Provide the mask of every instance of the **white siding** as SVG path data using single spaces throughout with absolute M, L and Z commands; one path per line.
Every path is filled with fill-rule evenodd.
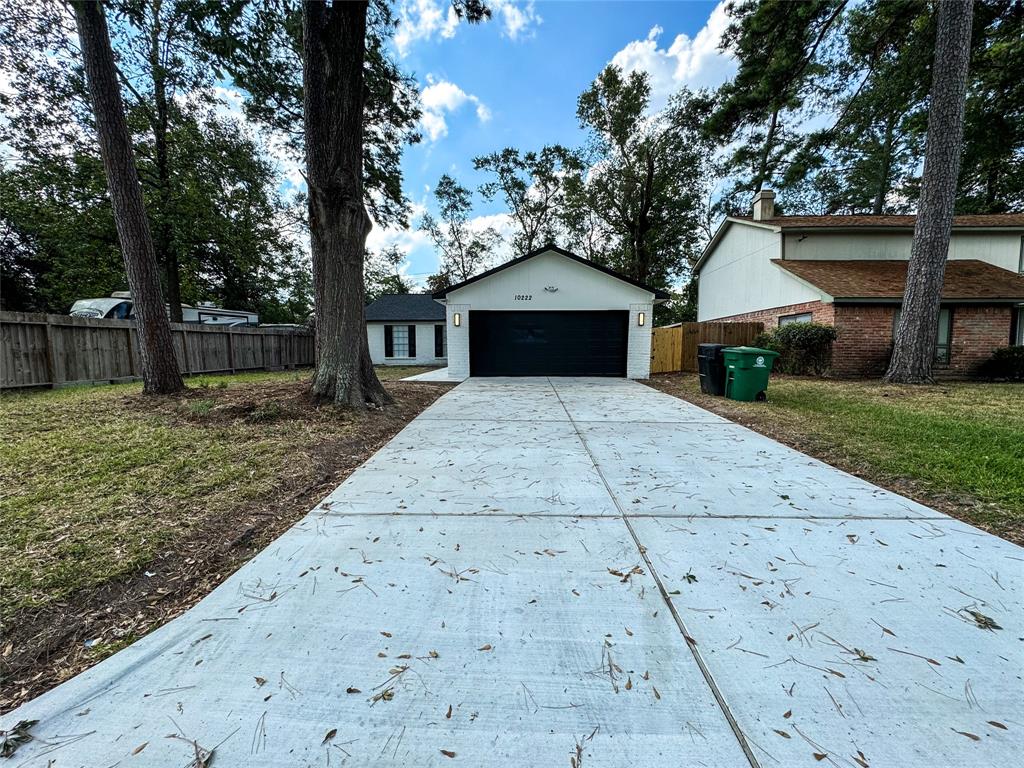
M 469 376 L 469 317 L 472 310 L 554 311 L 575 310 L 630 310 L 631 323 L 628 337 L 627 374 L 630 378 L 645 378 L 649 375 L 652 310 L 653 295 L 649 292 L 553 252 L 548 251 L 448 294 L 448 362 L 451 377 Z M 645 328 L 638 328 L 636 314 L 640 311 L 646 311 Z M 456 311 L 461 314 L 462 328 L 453 327 L 453 315 Z M 547 287 L 556 287 L 558 291 L 546 291 Z
M 477 309 L 504 310 L 580 310 L 627 309 L 631 303 L 641 303 L 653 300 L 651 293 L 553 252 L 547 252 L 448 294 L 448 302 L 466 304 Z M 530 296 L 530 300 L 517 300 L 515 296 Z M 545 287 L 556 287 L 557 292 L 547 292 Z
M 778 234 L 770 229 L 740 224 L 730 224 L 708 260 L 701 267 L 698 283 L 698 321 L 706 321 L 764 309 L 819 300 L 823 298 L 822 294 L 771 263 L 770 259 L 778 259 L 781 255 L 781 240 Z
M 913 233 L 909 230 L 902 232 L 807 232 L 787 234 L 785 238 L 785 259 L 834 260 L 908 260 L 910 255 Z M 954 231 L 951 237 L 949 259 L 971 259 L 983 261 L 1014 272 L 1020 269 L 1022 238 L 1021 232 L 972 232 Z
M 367 322 L 368 344 L 372 362 L 377 365 L 446 365 L 447 361 L 444 357 L 439 358 L 434 356 L 434 326 L 443 324 L 443 320 L 429 323 L 373 322 Z M 401 326 L 416 325 L 416 356 L 412 358 L 386 358 L 384 352 L 384 325 L 394 325 Z

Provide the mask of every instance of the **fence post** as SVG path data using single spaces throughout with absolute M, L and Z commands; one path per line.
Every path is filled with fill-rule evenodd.
M 138 374 L 136 370 L 135 358 L 132 341 L 132 327 L 126 327 L 127 348 L 127 352 L 129 364 L 129 371 L 131 376 L 137 376 Z
M 55 387 L 57 383 L 56 378 L 56 372 L 54 348 L 51 324 L 52 326 L 51 316 L 47 314 L 44 329 L 46 347 L 47 379 L 51 388 Z
M 180 329 L 182 335 L 183 357 L 183 374 L 188 375 L 191 373 L 191 365 L 190 361 L 188 337 L 187 325 L 182 322 Z
M 233 330 L 232 326 L 227 326 L 228 352 L 228 357 L 229 367 L 233 375 L 236 372 L 235 367 L 234 344 L 233 339 Z

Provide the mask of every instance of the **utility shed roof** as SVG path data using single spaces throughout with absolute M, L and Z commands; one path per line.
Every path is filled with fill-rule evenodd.
M 903 260 L 789 260 L 773 259 L 772 263 L 836 299 L 901 300 L 904 293 L 908 262 Z M 946 265 L 942 298 L 950 300 L 997 301 L 1024 301 L 1024 276 L 978 260 L 949 260 Z
M 387 294 L 380 297 L 366 307 L 365 317 L 368 322 L 428 322 L 445 320 L 445 308 L 437 302 L 428 294 Z

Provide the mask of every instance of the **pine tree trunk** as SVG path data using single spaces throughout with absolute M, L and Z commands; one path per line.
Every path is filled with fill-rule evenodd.
M 771 151 L 775 140 L 775 136 L 777 129 L 779 113 L 780 108 L 776 107 L 772 113 L 761 154 L 759 160 L 757 173 L 753 181 L 753 185 L 755 193 L 762 190 L 768 175 L 768 165 Z
M 105 168 L 115 221 L 136 316 L 144 391 L 149 394 L 165 394 L 180 391 L 184 386 L 174 353 L 170 328 L 160 288 L 159 273 L 124 111 L 109 35 L 102 4 L 85 0 L 76 0 L 74 7 L 84 66 L 94 113 L 99 145 Z
M 362 166 L 363 147 L 364 67 L 367 2 L 322 2 L 307 0 L 303 4 L 304 111 L 307 173 L 316 319 L 317 365 L 311 390 L 317 399 L 355 408 L 384 404 L 392 400 L 376 376 L 369 354 L 364 314 L 364 243 L 372 225 L 363 203 Z
M 153 124 L 155 159 L 157 168 L 158 194 L 160 201 L 159 215 L 156 225 L 155 253 L 158 261 L 164 268 L 167 299 L 170 321 L 179 323 L 183 322 L 179 260 L 175 247 L 171 208 L 172 200 L 168 150 L 169 106 L 167 96 L 166 74 L 163 69 L 161 59 L 161 22 L 162 0 L 154 0 L 151 11 L 153 18 L 150 33 L 149 65 L 152 71 L 156 119 Z
M 877 187 L 872 209 L 873 215 L 881 215 L 884 211 L 885 201 L 890 189 L 890 178 L 892 171 L 893 152 L 894 144 L 895 116 L 890 116 L 886 122 L 882 164 L 877 183 Z
M 918 213 L 908 270 L 900 322 L 895 335 L 893 356 L 885 379 L 895 383 L 926 383 L 932 381 L 932 366 L 934 360 L 945 266 L 948 252 L 961 158 L 967 73 L 969 64 L 972 17 L 972 0 L 946 0 L 938 4 L 938 20 L 924 167 Z

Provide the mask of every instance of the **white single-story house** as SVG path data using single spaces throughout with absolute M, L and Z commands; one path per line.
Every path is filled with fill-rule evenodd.
M 372 362 L 376 365 L 437 365 L 442 366 L 446 364 L 446 333 L 444 308 L 428 294 L 388 294 L 380 297 L 366 307 L 365 312 L 369 349 Z
M 550 244 L 432 295 L 446 311 L 449 377 L 456 378 L 471 376 L 612 376 L 642 379 L 650 374 L 652 307 L 669 299 L 669 295 Z

